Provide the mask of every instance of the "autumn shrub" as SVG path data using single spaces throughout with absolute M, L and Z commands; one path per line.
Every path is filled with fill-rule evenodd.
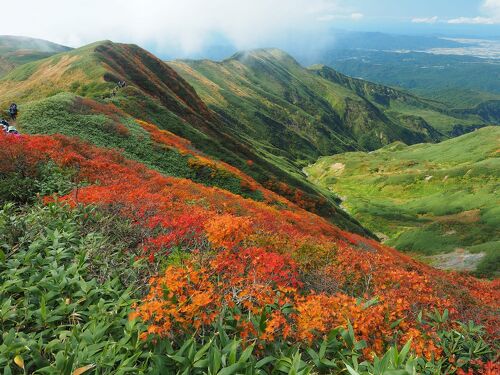
M 252 179 L 245 175 L 235 168 L 219 161 L 211 160 L 197 152 L 186 140 L 143 121 L 138 121 L 128 116 L 114 105 L 66 93 L 61 93 L 48 98 L 30 103 L 23 107 L 23 113 L 18 117 L 24 133 L 51 134 L 61 134 L 76 136 L 100 147 L 113 148 L 122 150 L 127 157 L 138 160 L 159 171 L 168 175 L 190 179 L 209 186 L 216 186 L 251 199 L 264 200 L 264 195 L 261 190 L 265 190 Z
M 74 171 L 74 179 L 86 183 L 51 199 L 79 210 L 86 206 L 94 206 L 134 229 L 114 232 L 119 226 L 106 219 L 97 223 L 107 223 L 90 231 L 108 239 L 130 238 L 131 242 L 121 249 L 130 262 L 147 259 L 147 265 L 156 273 L 145 288 L 145 274 L 135 275 L 132 267 L 120 273 L 131 276 L 117 278 L 123 285 L 135 279 L 140 293 L 147 292 L 135 306 L 136 317 L 147 325 L 142 336 L 144 344 L 156 342 L 155 348 L 171 355 L 179 351 L 189 359 L 179 361 L 181 368 L 194 368 L 192 350 L 201 350 L 200 358 L 208 352 L 201 349 L 217 334 L 219 325 L 231 327 L 232 340 L 237 343 L 232 358 L 242 355 L 249 346 L 256 345 L 246 360 L 263 360 L 270 352 L 275 359 L 285 353 L 287 363 L 299 363 L 301 369 L 312 368 L 303 348 L 312 348 L 339 326 L 336 336 L 350 329 L 355 340 L 362 342 L 353 355 L 368 364 L 364 367 L 350 362 L 351 369 L 366 371 L 389 350 L 402 347 L 411 339 L 410 353 L 428 364 L 443 360 L 446 355 L 443 332 L 456 329 L 455 323 L 430 324 L 418 314 L 422 311 L 448 311 L 450 321 L 472 319 L 485 325 L 485 333 L 480 335 L 491 346 L 496 336 L 499 283 L 481 282 L 471 277 L 435 270 L 375 241 L 342 231 L 320 218 L 269 192 L 270 201 L 283 202 L 278 205 L 246 199 L 219 188 L 205 186 L 186 179 L 165 176 L 125 157 L 121 152 L 94 147 L 77 140 L 60 136 L 19 137 L 15 147 L 23 153 L 27 170 L 36 171 L 38 165 L 49 160 L 58 168 Z M 92 280 L 110 281 L 106 274 L 125 269 L 123 261 L 109 261 L 109 266 L 99 262 L 87 275 Z M 105 242 L 93 247 L 91 237 L 84 241 L 90 243 L 92 257 L 100 262 L 110 257 L 119 259 L 118 253 L 106 251 Z M 281 363 L 279 359 L 270 361 L 271 367 L 261 367 L 262 371 L 270 371 Z M 180 252 L 187 254 L 170 263 L 169 257 Z M 490 353 L 480 357 L 486 364 L 495 357 Z M 224 349 L 219 342 L 217 349 L 228 356 L 232 349 Z M 316 273 L 314 283 L 303 276 Z M 472 366 L 467 363 L 462 366 L 467 371 Z M 471 339 L 479 344 L 479 337 Z M 8 140 L 0 137 L 2 144 Z
M 225 215 L 216 216 L 207 221 L 204 228 L 206 232 L 208 239 L 212 245 L 216 248 L 222 247 L 230 249 L 240 244 L 249 237 L 252 232 L 252 219 L 244 217 L 239 217 L 229 214 L 223 214 Z
M 218 254 L 213 261 L 212 265 L 217 275 L 226 277 L 229 284 L 235 284 L 249 278 L 253 283 L 268 283 L 275 284 L 282 287 L 297 287 L 301 285 L 299 280 L 298 267 L 294 261 L 289 255 L 268 251 L 262 248 L 250 247 L 252 248 L 233 248 L 230 250 L 223 251 Z
M 4 137 L 6 141 L 0 152 L 0 160 L 2 160 L 0 167 L 0 202 L 14 201 L 18 203 L 25 203 L 36 198 L 37 195 L 44 196 L 50 195 L 54 193 L 61 195 L 69 193 L 77 184 L 75 180 L 76 171 L 70 168 L 62 168 L 48 158 L 41 157 L 33 160 L 30 155 L 24 152 L 24 145 L 15 138 L 10 136 L 0 135 Z
M 471 323 L 465 325 L 448 320 L 448 311 L 419 315 L 417 324 L 405 329 L 402 320 L 388 321 L 380 311 L 389 311 L 388 306 L 377 300 L 363 302 L 339 293 L 334 296 L 319 294 L 304 295 L 291 285 L 295 280 L 274 281 L 267 277 L 259 278 L 259 272 L 251 267 L 256 263 L 244 259 L 250 255 L 239 255 L 223 252 L 212 260 L 213 270 L 191 262 L 186 265 L 169 267 L 163 276 L 152 279 L 150 293 L 137 308 L 137 316 L 149 324 L 146 337 L 166 338 L 172 342 L 171 352 L 190 357 L 184 345 L 199 345 L 200 355 L 188 362 L 175 359 L 172 364 L 185 368 L 194 365 L 218 339 L 218 335 L 224 335 L 237 346 L 240 353 L 248 346 L 257 358 L 268 358 L 267 364 L 274 364 L 276 352 L 291 350 L 303 357 L 303 366 L 324 373 L 336 373 L 349 369 L 362 374 L 383 373 L 390 370 L 405 370 L 409 373 L 455 373 L 461 371 L 477 371 L 494 365 L 496 350 L 485 342 L 482 328 Z M 253 261 L 263 256 L 257 252 Z M 270 366 L 262 366 L 262 370 L 268 370 Z M 379 371 L 380 361 L 385 362 Z
M 118 123 L 113 125 L 111 132 L 112 131 L 113 131 L 119 136 L 123 137 L 127 137 L 130 135 L 130 131 L 129 130 L 125 125 Z

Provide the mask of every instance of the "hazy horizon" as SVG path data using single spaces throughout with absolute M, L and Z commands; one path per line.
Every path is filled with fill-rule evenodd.
M 226 52 L 255 48 L 275 47 L 290 50 L 301 44 L 306 48 L 331 43 L 335 30 L 378 32 L 403 35 L 428 35 L 454 37 L 498 38 L 500 34 L 500 0 L 421 1 L 417 4 L 409 1 L 383 0 L 376 4 L 366 0 L 314 0 L 240 1 L 218 0 L 206 1 L 196 0 L 160 2 L 149 0 L 139 2 L 132 0 L 99 2 L 95 0 L 68 2 L 60 0 L 50 0 L 42 2 L 31 0 L 19 0 L 15 6 L 23 10 L 23 16 L 7 18 L 0 23 L 0 35 L 19 35 L 43 39 L 72 47 L 78 47 L 95 41 L 108 39 L 118 42 L 135 43 L 145 47 L 163 58 L 184 57 L 205 57 L 207 49 L 218 48 Z

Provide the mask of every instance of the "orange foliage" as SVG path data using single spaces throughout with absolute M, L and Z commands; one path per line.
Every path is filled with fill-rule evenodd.
M 214 302 L 217 296 L 214 284 L 208 281 L 205 269 L 197 270 L 191 267 L 184 268 L 171 266 L 167 268 L 163 276 L 154 277 L 150 282 L 151 287 L 147 297 L 148 303 L 141 305 L 138 311 L 140 317 L 149 323 L 148 333 L 166 336 L 175 333 L 174 327 L 183 331 L 192 331 L 212 322 L 218 314 L 218 305 Z
M 116 124 L 114 130 L 116 133 L 118 135 L 122 137 L 126 137 L 129 135 L 129 131 L 127 127 L 122 124 Z
M 324 209 L 327 202 L 324 198 L 316 197 L 308 194 L 299 189 L 294 188 L 283 182 L 272 179 L 267 181 L 264 185 L 267 188 L 285 197 L 296 204 L 300 207 L 313 212 L 318 212 L 322 209 Z M 331 207 L 330 209 L 332 210 L 335 208 Z
M 162 176 L 139 163 L 127 160 L 119 152 L 100 149 L 63 136 L 22 136 L 18 138 L 0 135 L 0 172 L 20 171 L 27 176 L 34 174 L 39 163 L 49 159 L 62 166 L 74 167 L 80 179 L 89 183 L 60 199 L 71 204 L 96 204 L 109 207 L 143 228 L 150 235 L 144 244 L 145 253 L 152 261 L 167 254 L 176 246 L 204 257 L 194 256 L 183 266 L 172 266 L 152 280 L 149 294 L 137 308 L 137 312 L 149 325 L 149 333 L 168 336 L 180 331 L 191 331 L 213 322 L 224 307 L 239 307 L 243 314 L 237 318 L 243 337 L 257 337 L 263 340 L 272 340 L 278 337 L 299 341 L 308 341 L 350 321 L 358 338 L 365 339 L 369 345 L 367 351 L 381 352 L 385 346 L 397 342 L 402 343 L 411 337 L 414 350 L 425 356 L 440 355 L 435 346 L 436 338 L 431 328 L 417 322 L 416 315 L 423 309 L 449 309 L 451 318 L 465 320 L 472 319 L 486 326 L 493 336 L 498 325 L 499 282 L 480 281 L 468 276 L 436 270 L 377 242 L 340 230 L 325 220 L 300 208 L 271 192 L 266 193 L 270 200 L 285 202 L 278 206 L 243 198 L 223 190 L 200 185 L 188 180 Z M 248 320 L 248 314 L 260 314 L 263 308 L 273 304 L 264 332 L 259 332 Z M 311 283 L 308 278 L 316 274 L 320 278 Z M 373 304 L 363 304 L 375 298 Z
M 243 217 L 239 217 L 229 214 L 225 214 L 211 218 L 205 225 L 205 231 L 210 242 L 215 248 L 221 247 L 232 248 L 244 241 L 252 232 L 252 224 L 250 219 Z
M 99 114 L 103 114 L 111 118 L 116 121 L 118 121 L 120 117 L 125 116 L 124 112 L 111 103 L 102 103 L 88 98 L 82 97 L 76 97 L 74 101 L 73 106 L 76 111 L 87 111 L 93 113 Z
M 136 120 L 139 125 L 144 129 L 150 133 L 153 140 L 157 143 L 174 148 L 178 150 L 183 154 L 194 154 L 194 149 L 192 146 L 190 141 L 180 137 L 166 130 L 162 130 L 158 129 L 155 125 L 149 123 L 141 120 Z
M 192 146 L 190 141 L 180 137 L 166 130 L 160 130 L 157 126 L 141 120 L 136 120 L 142 127 L 150 133 L 154 141 L 165 146 L 178 149 L 183 154 L 189 154 L 193 156 L 193 158 L 189 160 L 189 166 L 194 169 L 206 168 L 210 170 L 213 178 L 218 174 L 229 174 L 238 177 L 241 181 L 243 186 L 249 190 L 260 190 L 267 199 L 271 194 L 252 178 L 244 174 L 238 169 L 224 162 L 212 160 L 206 157 Z M 248 165 L 253 165 L 253 161 L 246 161 Z

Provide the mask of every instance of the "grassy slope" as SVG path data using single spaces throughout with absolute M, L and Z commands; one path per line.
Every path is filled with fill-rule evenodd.
M 442 101 L 454 107 L 461 108 L 471 107 L 487 100 L 500 100 L 500 87 L 497 82 L 500 70 L 500 61 L 493 59 L 486 59 L 469 56 L 447 55 L 436 55 L 419 52 L 402 53 L 362 50 L 338 50 L 319 56 L 318 61 L 333 67 L 350 76 L 358 77 L 388 85 L 400 87 L 410 90 L 418 95 Z
M 366 233 L 354 220 L 336 207 L 336 199 L 332 194 L 321 190 L 306 180 L 299 170 L 285 158 L 271 160 L 264 154 L 257 153 L 251 144 L 231 128 L 231 123 L 209 110 L 190 85 L 185 81 L 170 67 L 139 47 L 108 42 L 100 42 L 18 67 L 0 80 L 0 105 L 5 108 L 9 102 L 16 101 L 20 106 L 19 126 L 23 132 L 62 133 L 70 135 L 78 135 L 96 144 L 123 148 L 129 152 L 132 148 L 136 148 L 129 156 L 150 163 L 149 156 L 156 152 L 148 152 L 148 144 L 138 145 L 115 134 L 106 134 L 110 130 L 115 133 L 113 126 L 106 128 L 106 119 L 100 118 L 101 125 L 94 124 L 96 118 L 85 117 L 85 121 L 71 104 L 67 92 L 92 99 L 98 103 L 113 105 L 122 110 L 128 119 L 125 126 L 135 118 L 147 121 L 191 141 L 193 147 L 217 159 L 221 159 L 249 174 L 260 182 L 281 181 L 304 192 L 301 196 L 312 209 L 347 229 Z M 126 80 L 128 85 L 114 96 L 110 95 L 118 80 Z M 288 195 L 292 199 L 296 195 L 293 189 Z M 134 137 L 136 124 L 129 131 Z M 167 170 L 178 168 L 173 162 Z
M 315 164 L 307 169 L 311 180 L 340 194 L 346 198 L 344 203 L 353 215 L 370 229 L 388 236 L 387 243 L 399 249 L 427 255 L 450 252 L 458 248 L 474 252 L 483 252 L 487 254 L 478 266 L 478 273 L 487 275 L 498 274 L 500 232 L 498 191 L 500 179 L 500 160 L 498 156 L 500 129 L 495 127 L 487 127 L 466 135 L 434 145 L 424 144 L 409 146 L 397 143 L 371 153 L 348 153 L 322 158 Z
M 406 125 L 415 127 L 432 139 L 439 138 L 439 134 L 433 133 L 434 128 L 446 136 L 455 135 L 457 127 L 472 127 L 491 124 L 489 117 L 482 116 L 482 113 L 471 110 L 467 111 L 451 110 L 443 103 L 438 101 L 425 99 L 393 88 L 359 79 L 348 77 L 324 65 L 312 66 L 310 70 L 331 81 L 349 88 L 359 95 L 372 103 L 390 119 L 396 123 L 402 123 Z
M 20 65 L 47 57 L 60 52 L 68 51 L 70 48 L 43 40 L 25 37 L 2 35 L 4 36 L 0 36 L 0 76 L 4 75 L 16 67 Z
M 196 159 L 196 155 L 204 156 L 186 143 L 188 150 L 176 148 L 174 143 L 166 145 L 157 142 L 151 133 L 132 117 L 110 105 L 103 105 L 97 102 L 69 93 L 60 93 L 45 99 L 31 102 L 25 105 L 19 119 L 19 125 L 23 132 L 34 134 L 62 134 L 70 136 L 76 136 L 100 147 L 110 147 L 122 150 L 124 156 L 137 160 L 167 175 L 185 178 L 210 186 L 216 186 L 242 196 L 262 201 L 262 187 L 253 191 L 243 188 L 241 174 L 236 174 L 221 165 L 198 169 L 192 164 Z M 174 136 L 170 133 L 167 137 L 171 140 Z M 173 117 L 172 121 L 180 121 L 180 119 Z M 246 177 L 245 180 L 252 181 Z
M 240 130 L 260 148 L 277 155 L 284 151 L 299 163 L 310 161 L 319 155 L 357 149 L 373 149 L 396 140 L 403 140 L 408 143 L 412 143 L 439 139 L 439 135 L 426 132 L 412 123 L 389 117 L 372 102 L 348 86 L 324 78 L 302 67 L 291 57 L 282 51 L 274 49 L 266 49 L 239 53 L 220 63 L 206 60 L 198 61 L 175 61 L 170 63 L 178 72 L 194 86 L 202 98 L 212 108 L 223 115 L 241 122 Z

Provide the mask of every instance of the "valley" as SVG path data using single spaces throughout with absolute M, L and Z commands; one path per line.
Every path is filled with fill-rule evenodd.
M 500 184 L 500 162 L 498 151 L 500 140 L 500 127 L 487 127 L 465 135 L 435 144 L 422 144 L 407 146 L 401 143 L 394 143 L 373 152 L 351 152 L 320 158 L 317 163 L 305 169 L 310 180 L 344 197 L 343 206 L 389 245 L 403 251 L 427 256 L 425 260 L 439 267 L 472 270 L 478 275 L 491 277 L 498 276 L 500 233 L 498 229 L 499 206 L 498 191 Z M 461 253 L 478 255 L 469 257 L 473 263 L 467 264 L 453 263 L 452 259 L 459 257 Z M 438 254 L 447 253 L 449 257 Z

